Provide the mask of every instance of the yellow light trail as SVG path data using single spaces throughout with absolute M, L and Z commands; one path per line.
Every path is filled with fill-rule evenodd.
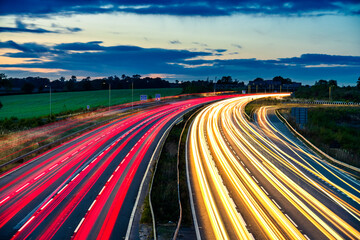
M 293 161 L 355 200 L 359 198 L 332 182 L 310 165 L 305 165 L 289 155 L 256 131 L 245 119 L 242 113 L 246 104 L 252 99 L 271 96 L 278 97 L 287 94 L 264 94 L 230 99 L 215 103 L 204 109 L 195 119 L 190 129 L 189 145 L 190 149 L 190 157 L 195 169 L 194 179 L 199 185 L 201 194 L 215 238 L 220 239 L 227 239 L 234 236 L 239 239 L 251 239 L 252 235 L 248 231 L 245 223 L 237 208 L 244 207 L 250 213 L 253 219 L 261 229 L 263 236 L 269 239 L 307 239 L 298 229 L 295 223 L 279 209 L 254 179 L 250 172 L 245 166 L 240 164 L 238 152 L 242 153 L 246 158 L 248 163 L 252 164 L 255 168 L 272 186 L 325 236 L 330 239 L 341 239 L 339 232 L 352 239 L 356 239 L 360 237 L 359 231 L 347 223 L 309 193 L 303 189 L 273 164 L 271 160 L 275 160 L 281 164 L 307 183 L 323 193 L 356 218 L 359 216 L 359 211 L 338 197 L 323 186 L 312 180 L 293 164 L 289 160 Z M 259 124 L 264 128 L 266 133 L 275 138 L 279 132 L 267 121 L 265 108 L 259 111 Z M 281 139 L 277 138 L 283 145 L 291 149 L 298 158 L 303 159 L 295 150 L 299 150 L 306 155 L 310 155 L 288 139 L 291 144 Z M 230 195 L 228 187 L 232 192 L 232 196 L 236 196 L 241 201 L 235 203 Z M 219 209 L 225 209 L 226 213 L 222 213 Z M 318 160 L 316 156 L 311 156 L 314 160 Z M 332 223 L 331 227 L 327 222 Z

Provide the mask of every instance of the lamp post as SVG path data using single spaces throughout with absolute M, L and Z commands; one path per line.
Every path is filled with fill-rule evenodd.
M 50 117 L 51 119 L 52 111 L 51 96 L 51 85 L 45 85 L 45 89 L 47 87 L 49 87 L 49 98 L 50 112 Z
M 110 112 L 111 98 L 111 85 L 109 82 L 109 92 L 108 97 L 109 95 L 109 101 L 108 99 L 109 102 L 108 109 Z M 107 83 L 104 81 L 103 84 L 104 85 Z
M 133 111 L 133 79 L 132 81 L 132 113 Z

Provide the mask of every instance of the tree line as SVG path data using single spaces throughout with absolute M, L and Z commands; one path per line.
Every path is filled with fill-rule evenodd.
M 307 86 L 301 86 L 295 93 L 295 98 L 300 98 L 320 100 L 343 101 L 360 102 L 360 78 L 359 76 L 356 86 L 345 86 L 339 87 L 336 80 L 322 80 L 316 81 L 313 86 L 305 85 Z
M 111 86 L 112 89 L 128 89 L 133 88 L 137 89 L 152 88 L 163 88 L 176 87 L 175 85 L 166 80 L 160 78 L 142 77 L 139 75 L 128 76 L 124 74 L 120 77 L 116 76 L 110 76 L 106 78 L 92 79 L 89 76 L 80 80 L 74 75 L 67 80 L 63 77 L 53 81 L 51 81 L 47 78 L 37 77 L 15 78 L 7 78 L 6 74 L 0 73 L 0 89 L 2 89 L 3 94 L 16 93 L 31 93 L 38 92 L 40 93 L 48 90 L 50 86 L 54 92 L 65 91 L 79 91 L 100 90 L 107 89 Z

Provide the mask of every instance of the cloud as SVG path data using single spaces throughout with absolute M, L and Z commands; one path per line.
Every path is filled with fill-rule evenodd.
M 204 0 L 200 1 L 184 0 L 174 0 L 164 1 L 156 0 L 152 1 L 146 0 L 125 0 L 121 1 L 115 0 L 109 0 L 105 1 L 97 0 L 73 0 L 75 1 L 61 0 L 44 1 L 38 0 L 4 0 L 0 9 L 0 15 L 31 15 L 42 16 L 48 14 L 68 14 L 85 13 L 92 14 L 116 12 L 122 12 L 140 14 L 154 14 L 184 16 L 226 16 L 236 14 L 254 14 L 269 15 L 320 16 L 326 14 L 338 14 L 336 13 L 358 15 L 360 10 L 360 6 L 358 0 L 319 0 L 315 1 L 307 0 L 303 1 L 289 0 L 276 0 L 272 1 L 264 0 L 245 0 L 241 1 L 225 0 Z
M 33 24 L 27 24 L 22 21 L 19 18 L 15 20 L 15 23 L 16 27 L 0 27 L 0 32 L 6 32 L 25 33 L 72 33 L 82 31 L 82 29 L 77 27 L 62 27 L 58 25 L 52 23 L 52 27 L 58 28 L 54 30 L 48 30 L 41 28 L 35 26 L 37 25 Z
M 242 46 L 238 44 L 231 44 L 232 46 L 238 48 L 238 49 L 242 49 Z
M 75 74 L 104 76 L 114 74 L 139 74 L 143 75 L 155 73 L 170 76 L 181 76 L 180 80 L 189 79 L 203 79 L 209 76 L 217 76 L 230 75 L 234 78 L 245 80 L 251 80 L 261 73 L 263 78 L 271 78 L 280 75 L 299 80 L 313 81 L 321 79 L 335 79 L 341 82 L 350 82 L 352 78 L 354 85 L 360 71 L 360 56 L 348 56 L 306 53 L 297 57 L 293 57 L 265 60 L 253 58 L 243 59 L 223 59 L 207 60 L 209 56 L 215 57 L 219 54 L 223 54 L 226 50 L 220 49 L 197 51 L 156 48 L 144 48 L 136 46 L 123 45 L 103 46 L 101 41 L 64 43 L 52 45 L 43 45 L 32 42 L 20 44 L 10 41 L 0 43 L 0 48 L 16 49 L 20 52 L 9 52 L 2 56 L 17 58 L 31 58 L 29 62 L 18 64 L 11 64 L 1 63 L 0 67 L 7 70 L 6 74 L 12 74 L 11 69 L 37 69 L 42 69 L 50 75 L 56 73 L 51 69 L 60 69 L 65 74 Z
M 171 44 L 180 44 L 182 43 L 178 40 L 173 40 L 168 42 Z

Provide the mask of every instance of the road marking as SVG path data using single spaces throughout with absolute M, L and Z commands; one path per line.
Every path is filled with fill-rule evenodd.
M 105 188 L 105 186 L 103 186 L 103 187 L 99 193 L 98 195 L 102 195 L 101 194 Z
M 261 189 L 266 193 L 264 194 L 269 195 L 267 191 L 261 186 Z
M 106 151 L 111 147 L 109 147 L 107 148 L 106 149 L 105 151 Z
M 22 186 L 22 187 L 15 191 L 18 192 L 24 188 L 28 185 L 30 184 L 28 183 L 26 183 L 26 184 Z
M 96 201 L 96 200 L 96 198 L 88 209 L 89 212 L 95 203 Z
M 67 184 L 56 194 L 59 194 L 66 188 L 68 184 Z
M 118 166 L 115 171 L 116 172 L 117 172 L 120 166 Z
M 83 171 L 90 165 L 88 165 L 81 171 Z
M 77 176 L 78 178 L 79 173 L 71 180 L 72 182 Z
M 74 233 L 76 233 L 79 229 L 85 219 L 85 217 L 82 218 L 82 219 L 75 230 Z
M 85 146 L 83 146 L 80 150 L 80 151 L 84 149 L 85 148 L 87 147 Z
M 253 176 L 251 177 L 256 181 L 254 182 L 259 183 L 257 179 Z
M 249 174 L 250 172 L 250 171 L 247 167 L 246 169 Z
M 45 174 L 45 172 L 42 173 L 35 178 L 33 179 L 36 180 L 41 177 L 41 176 Z
M 111 175 L 107 182 L 108 182 L 112 179 L 113 175 Z
M 304 237 L 309 240 L 311 239 L 305 234 L 304 233 Z
M 5 201 L 11 197 L 9 196 L 8 196 L 0 202 L 0 204 L 1 204 Z
M 242 162 L 244 161 L 241 161 L 242 165 L 244 166 L 246 165 Z
M 96 159 L 97 161 L 97 157 L 90 162 L 93 163 Z
M 57 166 L 59 165 L 57 164 L 53 166 L 49 169 L 49 171 L 56 167 Z
M 43 210 L 52 200 L 53 202 L 53 198 L 52 198 L 39 210 Z
M 19 232 L 24 228 L 32 221 L 35 216 L 32 216 L 22 227 L 18 230 Z
M 104 152 L 103 152 L 98 156 L 102 156 Z
M 277 203 L 274 199 L 272 199 L 273 203 L 281 210 L 282 209 Z M 285 213 L 285 215 L 286 215 L 286 214 Z
M 292 222 L 295 227 L 299 227 L 298 226 L 287 214 L 285 214 L 288 219 Z

